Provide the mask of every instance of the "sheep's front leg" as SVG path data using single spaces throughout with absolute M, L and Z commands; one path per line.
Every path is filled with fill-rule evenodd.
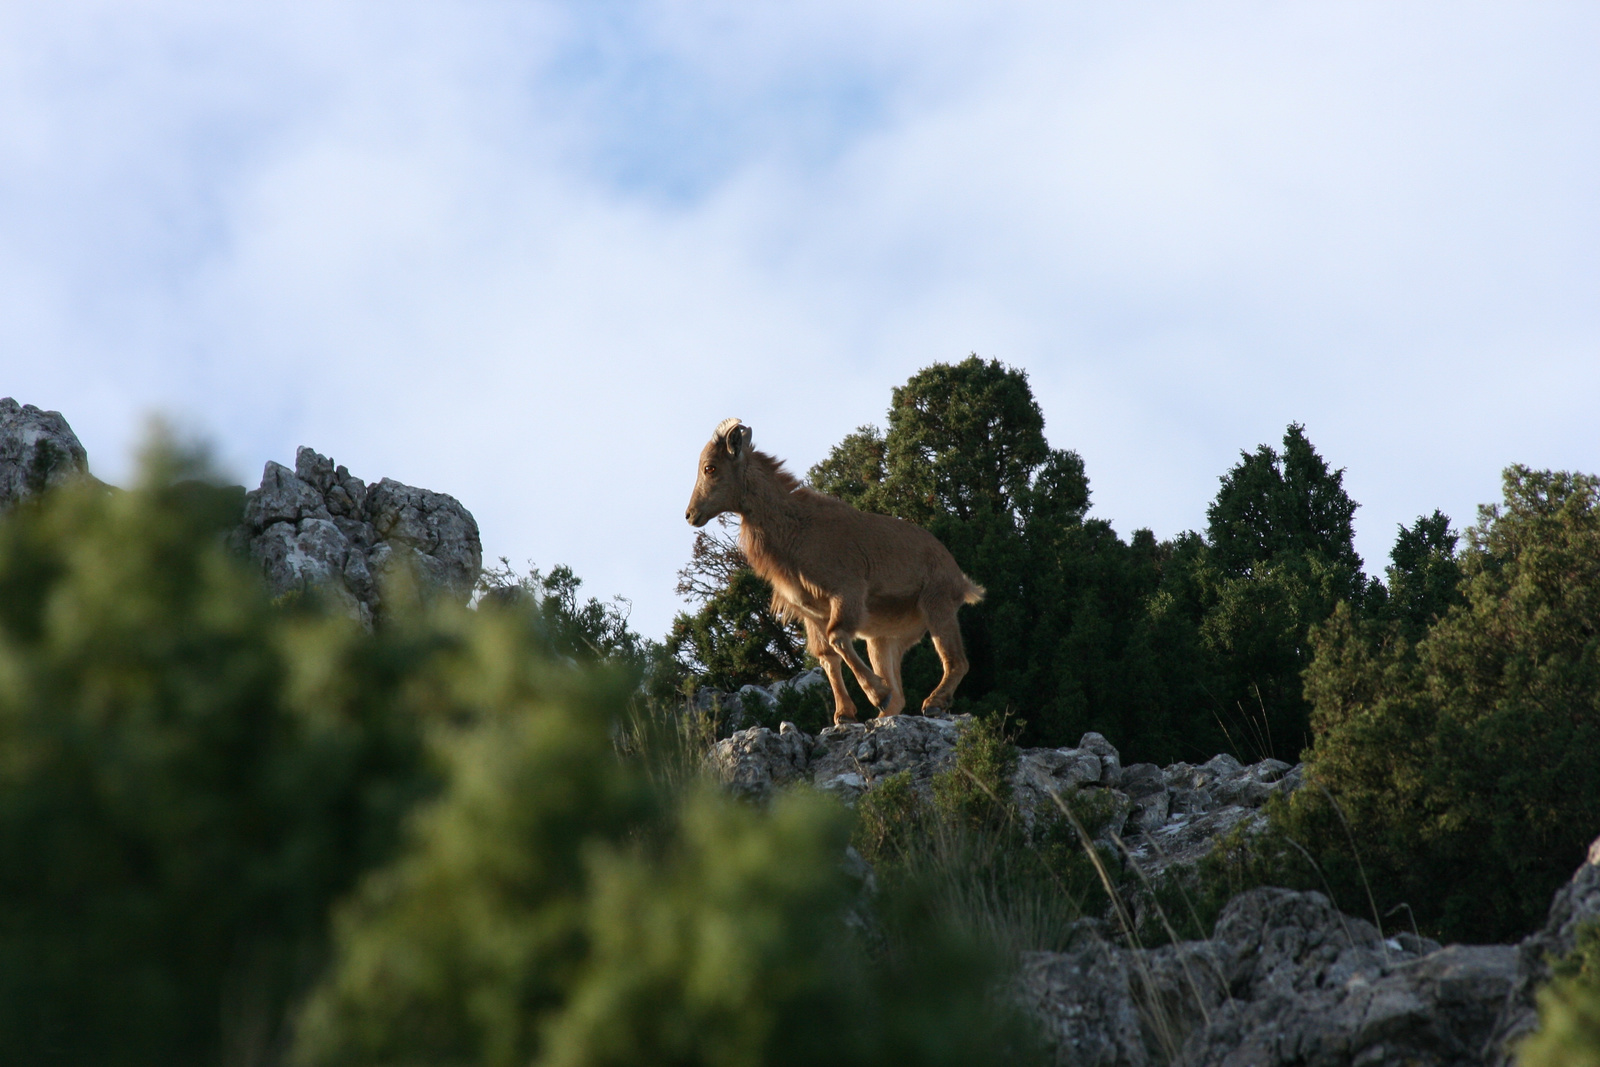
M 869 660 L 873 671 L 888 683 L 890 691 L 889 703 L 879 711 L 880 717 L 897 715 L 902 711 L 906 703 L 900 675 L 900 663 L 903 652 L 902 644 L 894 638 L 877 637 L 867 639 Z
M 857 721 L 857 710 L 845 684 L 841 659 L 826 639 L 823 624 L 806 615 L 803 619 L 806 632 L 807 648 L 820 663 L 830 684 L 834 699 L 834 725 Z
M 858 621 L 863 613 L 860 607 L 842 598 L 837 598 L 832 601 L 830 618 L 826 629 L 826 640 L 833 650 L 851 669 L 861 687 L 876 708 L 883 708 L 891 701 L 891 691 L 889 684 L 869 667 L 855 650 L 854 641 Z

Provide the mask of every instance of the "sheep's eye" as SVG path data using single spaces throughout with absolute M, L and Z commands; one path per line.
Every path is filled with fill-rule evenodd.
M 715 465 L 707 464 L 704 469 L 704 473 L 708 475 L 712 475 L 716 473 L 716 469 Z

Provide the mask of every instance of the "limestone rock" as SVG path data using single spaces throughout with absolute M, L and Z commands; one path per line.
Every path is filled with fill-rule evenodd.
M 343 605 L 351 615 L 369 626 L 381 608 L 382 581 L 405 567 L 416 577 L 424 595 L 435 593 L 466 602 L 481 568 L 481 544 L 475 519 L 455 498 L 386 479 L 370 488 L 341 465 L 307 447 L 299 448 L 294 470 L 270 460 L 265 466 L 260 487 L 247 493 L 243 521 L 232 539 L 258 561 L 273 596 L 316 587 Z
M 753 799 L 767 799 L 775 787 L 805 778 L 809 767 L 813 739 L 798 730 L 790 723 L 783 723 L 777 733 L 764 727 L 751 727 L 715 744 L 708 758 L 711 767 L 734 793 Z
M 31 404 L 20 404 L 10 397 L 0 399 L 0 515 L 23 497 L 88 473 L 87 454 L 63 416 L 57 411 L 45 411 Z

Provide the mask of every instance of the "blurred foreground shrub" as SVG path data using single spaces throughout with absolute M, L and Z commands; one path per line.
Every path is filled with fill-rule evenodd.
M 799 794 L 757 811 L 659 765 L 680 757 L 638 751 L 636 675 L 597 672 L 551 653 L 547 619 L 518 602 L 400 612 L 375 634 L 323 609 L 314 594 L 271 604 L 251 568 L 227 553 L 223 533 L 239 514 L 238 492 L 208 485 L 203 465 L 157 451 L 131 492 L 62 488 L 0 519 L 0 971 L 0 1047 L 13 1062 L 124 1064 L 734 1064 L 1027 1062 L 1029 1031 L 995 994 L 1002 961 L 989 943 L 944 923 L 913 893 L 877 902 L 920 934 L 875 953 L 852 931 L 863 923 L 861 889 L 841 867 L 851 816 L 828 800 Z
M 295 1061 L 305 1067 L 399 1064 L 567 1065 L 968 1064 L 1029 1062 L 1030 1034 L 1021 1017 L 997 998 L 1001 959 L 986 943 L 952 928 L 907 894 L 884 902 L 898 914 L 918 912 L 921 936 L 891 952 L 872 953 L 848 924 L 861 889 L 843 869 L 850 815 L 832 799 L 802 792 L 784 793 L 766 810 L 752 808 L 701 782 L 671 794 L 651 788 L 644 774 L 609 756 L 604 706 L 586 706 L 576 692 L 460 734 L 446 745 L 449 787 L 414 823 L 410 845 L 395 863 L 372 876 L 338 920 L 336 963 L 305 1007 Z
M 326 909 L 363 868 L 390 854 L 403 810 L 428 786 L 416 720 L 398 710 L 416 641 L 399 634 L 378 640 L 306 606 L 284 610 L 268 604 L 257 578 L 223 548 L 223 530 L 238 520 L 240 494 L 199 481 L 203 468 L 171 453 L 155 453 L 135 491 L 112 495 L 83 485 L 55 491 L 0 520 L 0 900 L 0 1043 L 16 1061 L 127 1064 L 249 1060 L 277 1045 L 287 1000 L 321 959 Z

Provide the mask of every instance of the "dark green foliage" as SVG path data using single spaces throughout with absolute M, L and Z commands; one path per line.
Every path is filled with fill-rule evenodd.
M 952 766 L 934 775 L 931 784 L 934 809 L 942 818 L 976 831 L 1000 829 L 1013 815 L 1011 776 L 1017 763 L 1017 749 L 1004 732 L 1005 720 L 997 715 L 974 721 L 958 738 Z
M 807 478 L 813 488 L 851 502 L 864 509 L 885 511 L 886 507 L 876 500 L 876 494 L 883 482 L 886 472 L 887 451 L 882 434 L 876 427 L 868 425 L 859 428 L 836 445 L 825 459 L 811 468 Z
M 758 723 L 777 731 L 783 722 L 792 722 L 803 732 L 815 734 L 832 724 L 832 707 L 831 690 L 825 683 L 802 689 L 787 686 L 779 692 L 777 701 L 770 710 L 762 709 Z
M 1296 794 L 1286 826 L 1315 854 L 1342 900 L 1357 899 L 1368 881 L 1381 910 L 1408 903 L 1419 925 L 1449 938 L 1476 941 L 1505 940 L 1527 932 L 1542 919 L 1551 894 L 1581 860 L 1600 815 L 1600 614 L 1600 513 L 1594 476 L 1512 468 L 1506 470 L 1504 507 L 1483 508 L 1460 561 L 1464 603 L 1450 609 L 1413 647 L 1403 634 L 1342 607 L 1317 634 L 1317 656 L 1305 679 L 1317 738 L 1308 760 L 1307 787 Z
M 883 505 L 902 518 L 933 528 L 937 520 L 952 519 L 961 524 L 982 518 L 1022 520 L 1022 505 L 1033 488 L 1035 474 L 1052 455 L 1043 435 L 1044 418 L 1028 386 L 1025 373 L 973 355 L 959 364 L 932 364 L 893 391 L 887 435 Z M 1087 486 L 1076 487 L 1087 506 Z M 1064 457 L 1057 466 L 1072 466 Z
M 1293 762 L 1310 741 L 1309 706 L 1303 695 L 1301 675 L 1313 657 L 1310 632 L 1342 601 L 1364 606 L 1368 587 L 1353 545 L 1352 517 L 1357 505 L 1343 491 L 1341 470 L 1331 470 L 1306 438 L 1303 427 L 1292 423 L 1285 432 L 1282 455 L 1264 443 L 1228 472 L 1208 513 L 1208 545 L 1193 558 L 1200 638 L 1209 655 L 1201 668 L 1218 708 L 1213 712 L 1232 738 L 1248 736 L 1259 751 L 1243 753 L 1254 758 L 1269 756 Z
M 1436 509 L 1431 516 L 1420 516 L 1412 527 L 1401 527 L 1391 555 L 1385 599 L 1375 606 L 1374 614 L 1397 625 L 1399 634 L 1413 644 L 1452 607 L 1465 602 L 1460 586 L 1462 572 L 1456 553 L 1459 536 L 1449 525 L 1449 518 Z
M 431 642 L 402 632 L 377 641 L 306 603 L 287 613 L 269 605 L 254 573 L 223 549 L 223 532 L 240 514 L 237 492 L 211 486 L 194 460 L 157 451 L 136 490 L 111 495 L 85 484 L 54 490 L 0 520 L 0 912 L 0 1045 L 16 1063 L 158 1064 L 248 1061 L 277 1047 L 284 1008 L 323 957 L 325 910 L 362 869 L 390 855 L 402 811 L 429 783 L 415 716 L 403 711 L 402 678 Z
M 1361 561 L 1353 548 L 1353 515 L 1357 505 L 1343 492 L 1343 470 L 1332 471 L 1311 445 L 1300 424 L 1291 424 L 1284 435 L 1282 455 L 1263 443 L 1252 453 L 1241 453 L 1241 462 L 1222 478 L 1222 486 L 1207 513 L 1209 542 L 1214 563 L 1226 578 L 1250 577 L 1259 566 L 1284 557 L 1314 556 L 1331 565 L 1342 565 L 1353 575 L 1359 576 Z M 1350 593 L 1359 594 L 1359 585 L 1350 586 Z
M 763 685 L 791 677 L 805 668 L 806 658 L 803 635 L 797 623 L 780 620 L 770 610 L 772 590 L 749 566 L 732 535 L 728 520 L 719 518 L 716 531 L 703 530 L 696 534 L 690 562 L 679 574 L 678 593 L 700 606 L 693 614 L 678 613 L 664 646 L 679 684 L 702 685 L 731 692 L 747 684 Z

